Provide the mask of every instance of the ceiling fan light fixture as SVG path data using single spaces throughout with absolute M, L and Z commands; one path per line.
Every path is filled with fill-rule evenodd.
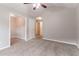
M 34 5 L 33 3 L 33 8 L 39 9 L 38 8 L 40 7 L 40 3 L 35 3 Z
M 44 8 L 48 8 L 47 7 L 44 3 L 23 3 L 26 4 L 32 4 L 33 6 L 33 10 L 35 10 L 39 8 L 40 6 Z
M 38 5 L 34 4 L 33 3 L 33 7 L 36 7 Z
M 38 3 L 36 7 L 37 8 L 41 7 L 40 6 L 40 3 Z
M 42 17 L 38 16 L 40 17 L 36 17 L 37 20 L 42 20 Z

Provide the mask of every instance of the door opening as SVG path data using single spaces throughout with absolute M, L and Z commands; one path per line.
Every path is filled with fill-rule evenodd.
M 42 38 L 43 36 L 43 27 L 42 29 L 43 25 L 43 20 L 42 22 L 41 18 L 36 18 L 35 25 L 35 37 L 38 38 Z
M 11 35 L 11 42 L 10 40 L 11 45 L 16 43 L 17 41 L 18 43 L 18 39 L 25 39 L 25 21 L 23 17 L 19 16 L 11 16 L 10 19 L 11 19 L 10 22 L 10 27 L 11 31 L 10 29 L 11 33 L 10 31 Z

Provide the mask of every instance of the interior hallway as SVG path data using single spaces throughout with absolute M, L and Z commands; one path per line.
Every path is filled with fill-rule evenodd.
M 9 48 L 5 49 L 1 51 L 0 52 L 0 56 L 75 56 L 79 55 L 79 51 L 78 53 L 79 50 L 76 46 L 62 43 L 60 43 L 52 41 L 45 40 L 41 39 L 33 39 L 26 42 L 26 41 L 18 39 L 14 39 L 17 41 L 15 43 L 13 40 L 14 45 L 13 43 L 12 46 Z

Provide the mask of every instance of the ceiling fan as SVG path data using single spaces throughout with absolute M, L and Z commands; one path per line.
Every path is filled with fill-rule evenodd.
M 23 3 L 26 4 L 33 4 L 33 10 L 35 10 L 41 6 L 41 7 L 46 8 L 48 7 L 44 4 L 42 3 Z

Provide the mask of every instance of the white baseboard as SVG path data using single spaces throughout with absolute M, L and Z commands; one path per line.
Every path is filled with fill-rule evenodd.
M 0 48 L 0 50 L 2 50 L 10 47 L 10 45 L 7 45 L 7 46 Z
M 54 39 L 52 39 L 42 38 L 46 40 L 54 41 L 58 42 L 63 43 L 74 45 L 78 47 L 76 43 L 74 43 L 63 41 L 58 40 Z

